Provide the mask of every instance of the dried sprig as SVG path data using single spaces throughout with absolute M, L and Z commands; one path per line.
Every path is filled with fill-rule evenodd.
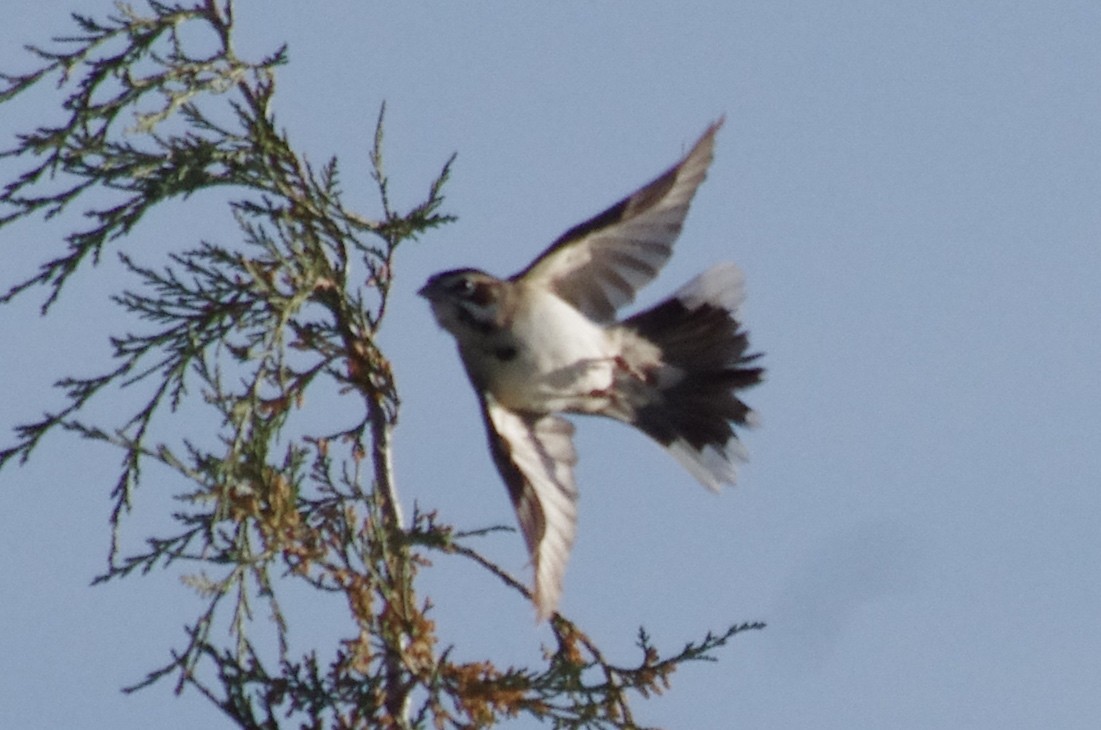
M 401 404 L 394 373 L 376 338 L 387 313 L 397 251 L 406 243 L 454 219 L 440 209 L 453 158 L 444 162 L 423 199 L 402 210 L 392 201 L 383 156 L 384 108 L 372 130 L 371 175 L 379 194 L 374 215 L 352 209 L 343 198 L 337 158 L 315 167 L 300 154 L 271 111 L 278 68 L 289 60 L 285 47 L 254 61 L 234 51 L 234 0 L 201 0 L 179 5 L 153 0 L 143 12 L 121 3 L 106 20 L 74 14 L 77 31 L 50 48 L 31 47 L 39 66 L 28 74 L 0 75 L 0 104 L 14 104 L 26 90 L 56 80 L 62 119 L 22 134 L 0 157 L 0 165 L 21 166 L 0 189 L 0 230 L 18 220 L 52 218 L 71 226 L 62 250 L 0 296 L 0 304 L 44 288 L 43 313 L 113 245 L 133 284 L 112 298 L 133 323 L 133 331 L 110 338 L 114 362 L 99 375 L 73 375 L 57 383 L 66 405 L 16 429 L 14 443 L 0 451 L 0 468 L 27 460 L 49 433 L 64 432 L 113 445 L 123 454 L 110 515 L 111 541 L 101 583 L 172 567 L 205 602 L 169 659 L 129 689 L 172 678 L 177 690 L 196 689 L 242 728 L 473 728 L 522 715 L 562 728 L 633 728 L 631 699 L 665 691 L 677 665 L 708 658 L 734 636 L 760 624 L 742 624 L 663 656 L 640 630 L 638 663 L 614 664 L 572 621 L 557 615 L 551 623 L 556 645 L 540 668 L 500 668 L 488 660 L 457 663 L 437 635 L 428 601 L 418 597 L 414 581 L 433 552 L 469 557 L 524 599 L 528 589 L 470 545 L 487 530 L 459 531 L 418 510 L 407 524 L 401 512 L 391 459 L 391 436 Z M 186 250 L 164 251 L 148 245 L 142 219 L 165 202 L 219 189 L 238 227 L 230 241 L 197 241 Z M 344 599 L 349 623 L 337 645 L 293 655 L 281 599 L 292 582 Z M 137 490 L 153 479 L 183 484 L 171 528 L 128 550 L 120 537 Z M 110 425 L 89 418 L 89 406 L 122 390 L 141 394 L 140 406 Z M 310 409 L 310 397 L 329 389 L 360 408 L 349 423 Z M 78 200 L 88 212 L 72 214 Z

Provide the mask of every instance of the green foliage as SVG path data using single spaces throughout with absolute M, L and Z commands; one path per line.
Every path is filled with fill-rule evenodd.
M 143 266 L 132 252 L 117 252 L 138 285 L 112 298 L 143 330 L 111 338 L 115 365 L 102 375 L 61 380 L 66 406 L 16 430 L 14 444 L 0 451 L 0 466 L 27 460 L 46 434 L 60 430 L 114 445 L 125 455 L 114 490 L 108 568 L 99 583 L 181 563 L 205 606 L 165 665 L 149 673 L 133 690 L 166 678 L 201 692 L 243 728 L 484 727 L 518 715 L 534 716 L 561 728 L 634 728 L 629 697 L 662 691 L 679 663 L 706 659 L 738 633 L 761 625 L 737 625 L 663 658 L 641 631 L 638 664 L 617 667 L 577 626 L 559 615 L 551 621 L 557 645 L 540 669 L 497 668 L 489 661 L 457 663 L 436 636 L 426 602 L 414 590 L 416 573 L 433 551 L 470 558 L 529 600 L 527 589 L 469 545 L 487 530 L 459 532 L 418 511 L 406 525 L 396 496 L 390 442 L 400 403 L 393 372 L 376 339 L 385 317 L 399 246 L 454 219 L 441 211 L 451 160 L 446 161 L 421 202 L 402 212 L 392 207 L 383 161 L 383 112 L 374 130 L 371 173 L 380 197 L 375 218 L 353 210 L 344 202 L 337 159 L 315 169 L 298 152 L 271 112 L 277 68 L 288 60 L 284 48 L 254 62 L 235 54 L 233 0 L 204 0 L 188 6 L 151 2 L 145 15 L 124 4 L 106 21 L 74 14 L 79 33 L 56 41 L 61 50 L 30 48 L 42 65 L 26 75 L 1 75 L 0 104 L 15 104 L 20 94 L 52 78 L 63 92 L 64 122 L 22 134 L 2 158 L 27 165 L 0 193 L 0 228 L 20 219 L 64 217 L 75 201 L 92 206 L 65 239 L 66 250 L 3 294 L 2 303 L 43 286 L 45 314 L 74 274 L 87 271 L 113 242 L 143 245 L 142 217 L 166 202 L 216 188 L 225 189 L 241 237 L 232 243 L 200 242 L 188 250 L 165 253 L 161 266 Z M 349 611 L 348 637 L 330 650 L 291 655 L 280 597 L 293 581 L 344 598 Z M 147 537 L 142 549 L 124 554 L 117 536 L 151 464 L 187 483 L 170 534 Z M 361 408 L 355 423 L 299 436 L 308 393 L 335 387 Z M 152 393 L 142 406 L 111 428 L 81 418 L 93 399 L 142 383 Z M 161 437 L 176 410 L 190 403 L 211 412 L 217 424 L 217 438 Z M 259 649 L 257 633 L 275 639 L 276 657 Z M 212 37 L 215 47 L 199 51 L 188 40 Z

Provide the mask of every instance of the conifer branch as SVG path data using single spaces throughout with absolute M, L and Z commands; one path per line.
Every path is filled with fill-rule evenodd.
M 521 602 L 531 599 L 526 587 L 471 546 L 473 539 L 499 528 L 459 531 L 418 510 L 404 520 L 392 460 L 392 436 L 401 406 L 395 374 L 378 342 L 402 246 L 455 219 L 441 210 L 454 156 L 444 162 L 421 200 L 403 207 L 394 200 L 384 158 L 385 107 L 371 131 L 370 174 L 379 196 L 371 215 L 345 203 L 337 157 L 317 167 L 300 154 L 272 111 L 278 69 L 290 59 L 285 46 L 252 61 L 236 54 L 234 0 L 194 0 L 177 4 L 151 0 L 143 12 L 119 3 L 111 16 L 73 15 L 76 31 L 51 47 L 31 46 L 38 67 L 21 74 L 0 74 L 0 105 L 16 103 L 27 90 L 57 81 L 60 118 L 23 133 L 0 156 L 0 236 L 16 221 L 54 219 L 69 227 L 61 249 L 0 295 L 0 305 L 42 288 L 45 315 L 75 277 L 94 275 L 89 267 L 113 247 L 132 283 L 111 298 L 134 328 L 110 339 L 112 362 L 92 375 L 70 375 L 57 383 L 65 405 L 15 428 L 14 443 L 0 450 L 0 468 L 25 462 L 51 434 L 76 436 L 116 448 L 123 458 L 113 487 L 107 564 L 97 583 L 176 569 L 205 603 L 165 662 L 126 690 L 131 692 L 165 680 L 199 692 L 241 728 L 481 728 L 518 715 L 536 718 L 559 728 L 633 728 L 632 700 L 664 691 L 677 665 L 707 659 L 737 634 L 762 625 L 741 624 L 663 656 L 640 630 L 638 662 L 615 663 L 567 617 L 555 616 L 545 666 L 497 668 L 490 660 L 458 662 L 436 633 L 429 602 L 416 594 L 416 578 L 432 553 L 459 555 L 495 575 Z M 142 220 L 168 202 L 216 193 L 231 212 L 237 234 L 164 252 Z M 349 620 L 340 643 L 294 655 L 282 597 L 294 582 L 343 600 Z M 179 486 L 172 528 L 131 545 L 124 536 L 137 491 L 151 482 Z M 106 424 L 88 408 L 122 392 L 138 394 L 139 405 Z M 359 414 L 344 422 L 310 405 L 336 390 Z M 193 46 L 195 37 L 216 38 L 215 48 Z

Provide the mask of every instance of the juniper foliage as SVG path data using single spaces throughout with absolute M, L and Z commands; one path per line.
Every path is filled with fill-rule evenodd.
M 114 361 L 101 376 L 74 375 L 58 382 L 65 406 L 16 428 L 12 444 L 0 451 L 0 468 L 26 461 L 49 433 L 64 432 L 115 446 L 123 456 L 112 494 L 108 566 L 97 583 L 177 566 L 205 603 L 165 662 L 127 689 L 133 691 L 163 680 L 200 692 L 242 728 L 482 728 L 512 717 L 531 716 L 558 728 L 634 728 L 631 700 L 664 691 L 679 664 L 708 659 L 737 634 L 762 624 L 737 624 L 663 656 L 640 629 L 637 659 L 616 664 L 574 623 L 558 614 L 551 622 L 555 643 L 540 667 L 498 667 L 488 660 L 459 663 L 437 637 L 427 601 L 416 593 L 416 575 L 434 552 L 464 556 L 499 578 L 506 588 L 529 600 L 525 586 L 477 552 L 476 539 L 495 528 L 460 531 L 424 511 L 402 516 L 391 459 L 391 437 L 401 405 L 393 371 L 378 343 L 401 245 L 455 219 L 441 208 L 452 159 L 445 160 L 421 202 L 401 211 L 390 200 L 383 155 L 384 109 L 376 117 L 370 160 L 378 207 L 370 214 L 352 209 L 343 197 L 338 159 L 312 166 L 277 124 L 272 108 L 278 68 L 289 61 L 285 46 L 260 59 L 242 58 L 235 50 L 234 0 L 200 0 L 177 4 L 151 0 L 143 11 L 120 3 L 108 17 L 74 14 L 75 31 L 47 46 L 29 46 L 37 67 L 24 74 L 0 74 L 0 104 L 15 105 L 24 93 L 54 81 L 62 120 L 22 133 L 0 156 L 6 181 L 0 193 L 0 229 L 20 220 L 60 219 L 67 228 L 64 249 L 0 296 L 0 304 L 41 290 L 44 316 L 76 275 L 95 276 L 91 266 L 112 249 L 137 283 L 112 298 L 135 322 L 136 331 L 110 338 Z M 239 231 L 231 242 L 198 241 L 188 250 L 156 251 L 140 221 L 167 203 L 222 189 Z M 347 606 L 346 638 L 336 645 L 293 654 L 281 596 L 294 583 L 342 597 Z M 185 485 L 170 533 L 148 536 L 138 550 L 125 550 L 118 537 L 139 489 L 167 472 Z M 356 421 L 301 432 L 308 393 L 334 387 L 360 407 Z M 86 420 L 89 404 L 121 389 L 145 389 L 144 404 L 112 425 Z M 213 413 L 217 439 L 174 432 L 174 416 L 187 404 Z M 162 256 L 157 266 L 139 263 L 150 255 Z M 324 414 L 310 413 L 309 424 L 325 423 Z

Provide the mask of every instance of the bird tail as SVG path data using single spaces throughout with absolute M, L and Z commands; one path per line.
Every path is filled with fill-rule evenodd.
M 744 275 L 732 262 L 714 266 L 685 285 L 670 298 L 626 320 L 623 325 L 660 349 L 662 367 L 657 371 L 650 397 L 634 411 L 633 424 L 662 445 L 705 486 L 716 491 L 722 483 L 735 483 L 734 460 L 745 460 L 745 451 L 732 426 L 754 425 L 754 413 L 736 393 L 762 381 L 764 368 L 750 366 L 761 354 L 748 354 L 748 336 L 734 315 L 744 296 Z

